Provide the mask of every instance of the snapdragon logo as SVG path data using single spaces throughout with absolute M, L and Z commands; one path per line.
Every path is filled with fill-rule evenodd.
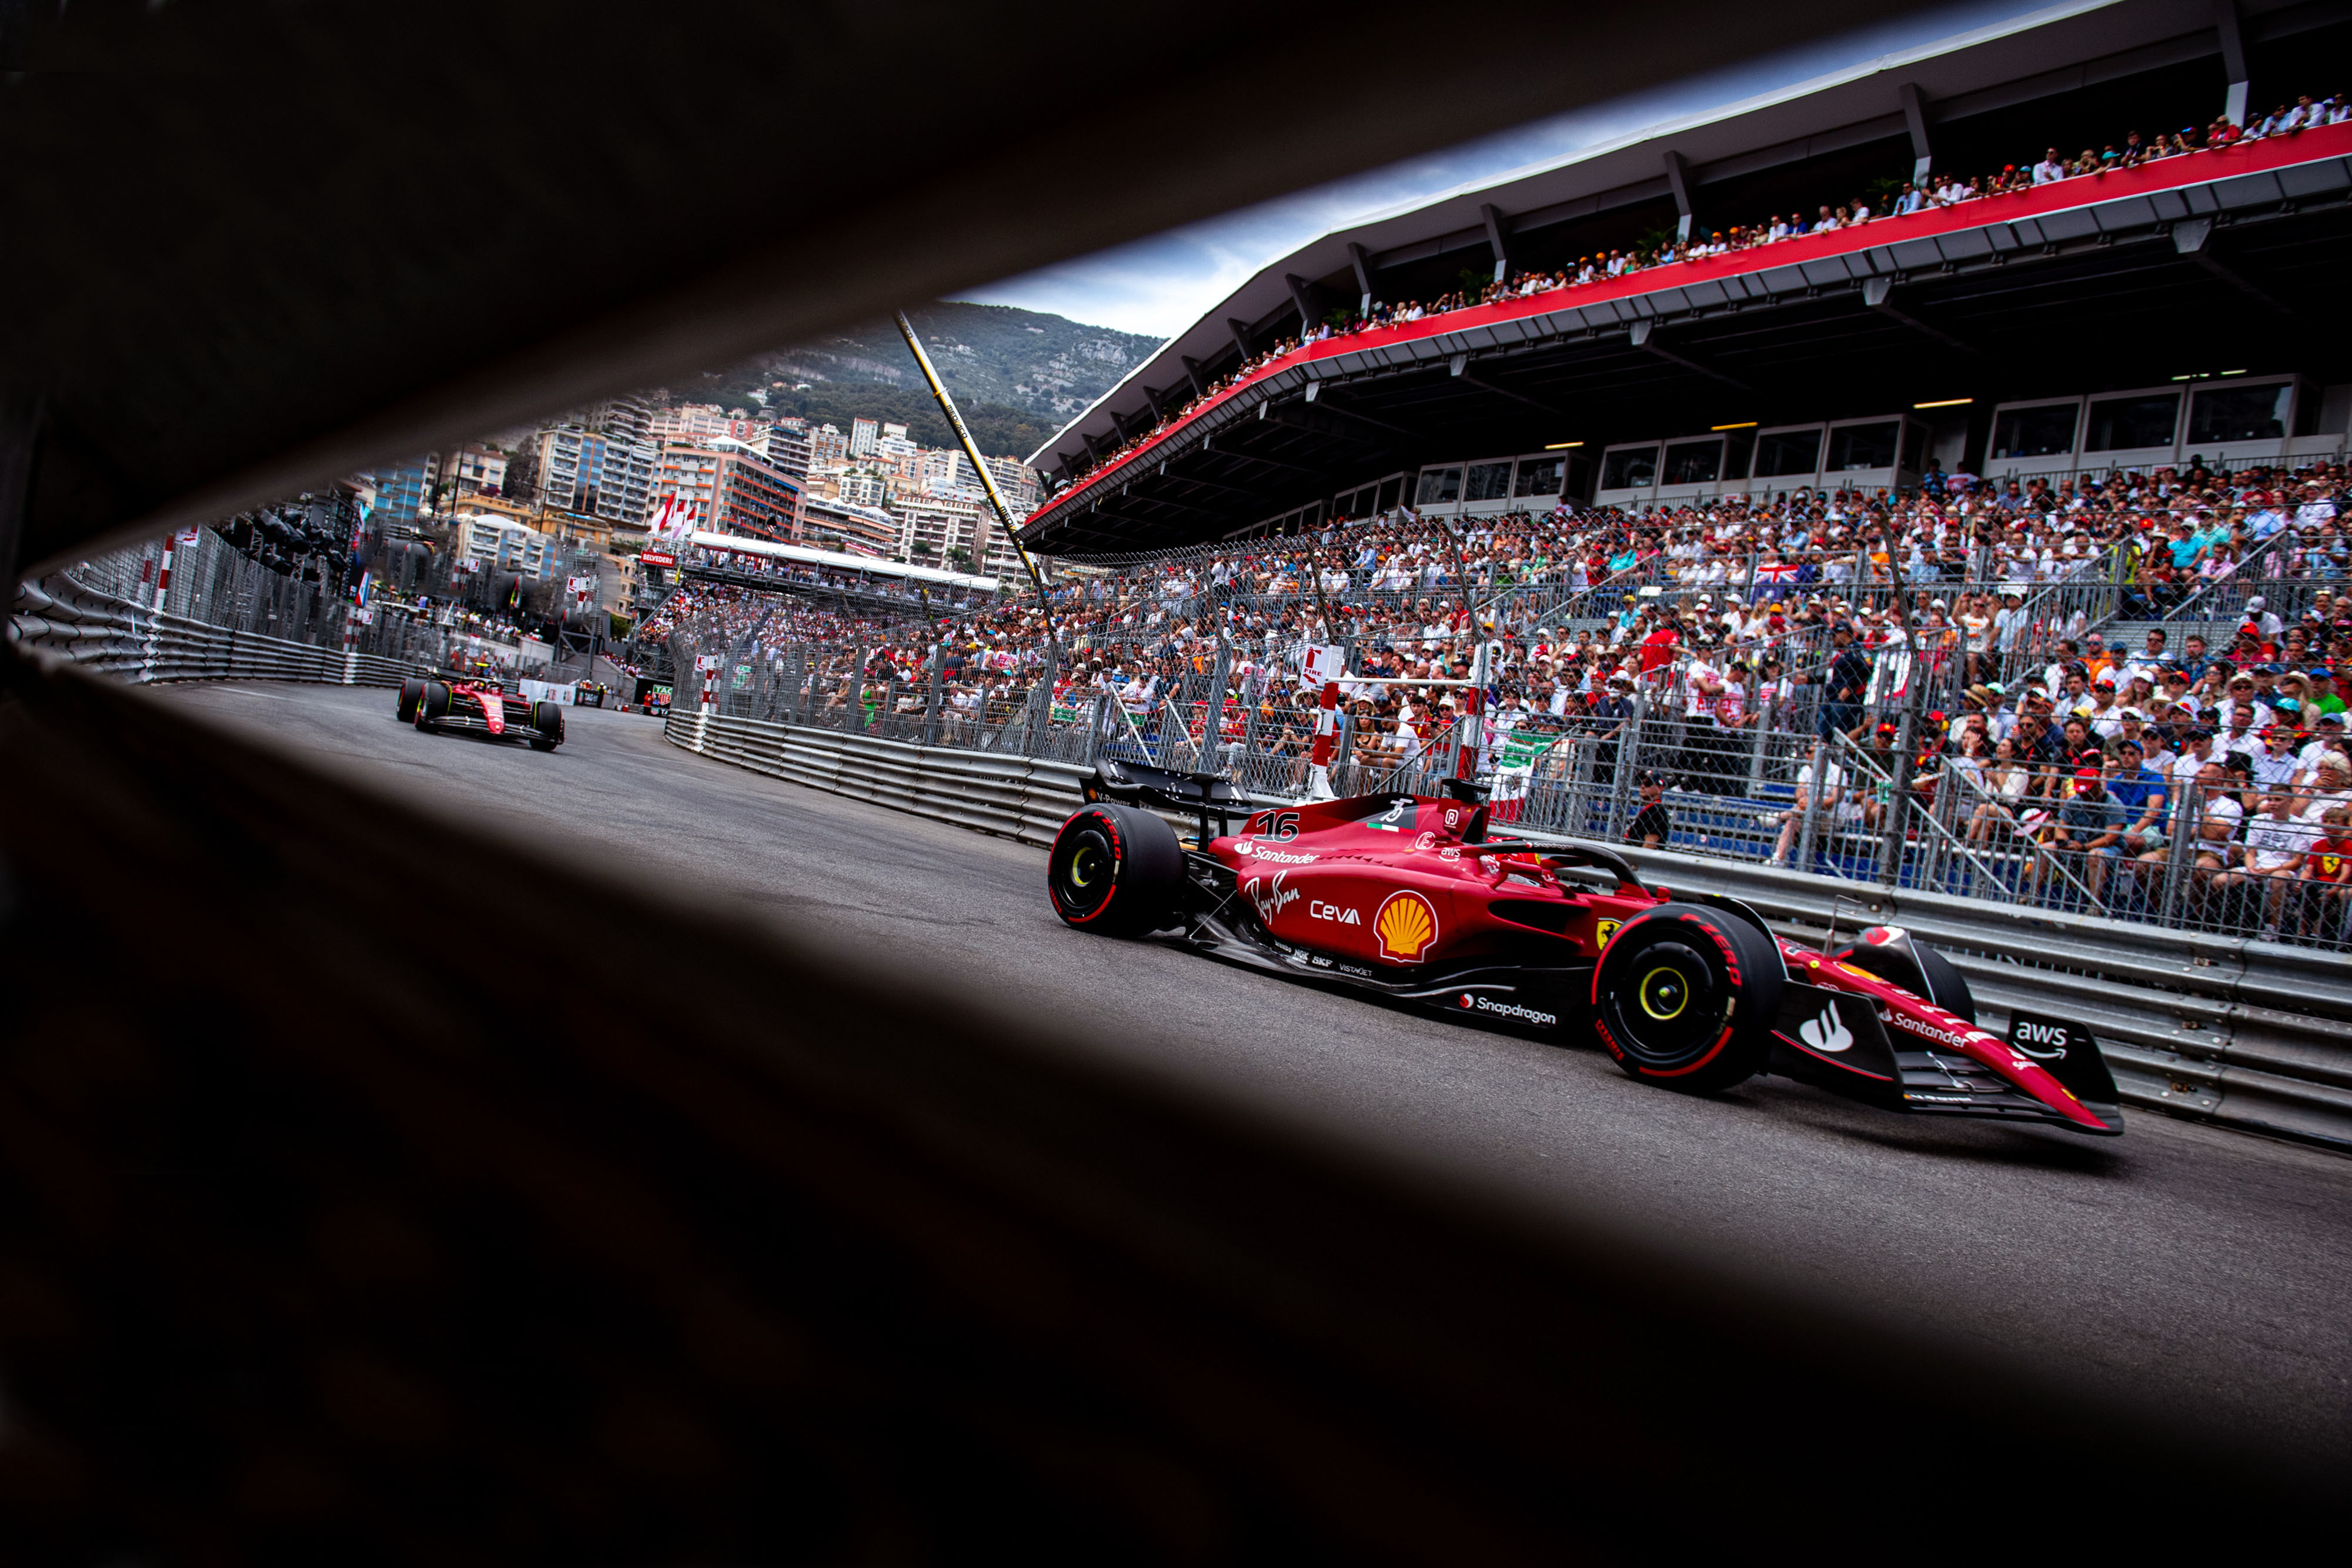
M 1557 1027 L 1557 1016 L 1512 1002 L 1499 1002 L 1484 996 L 1464 993 L 1461 998 L 1461 1007 L 1482 1014 L 1520 1021 L 1540 1028 Z

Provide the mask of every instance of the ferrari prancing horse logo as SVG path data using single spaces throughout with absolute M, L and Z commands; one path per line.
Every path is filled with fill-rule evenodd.
M 1427 898 L 1416 892 L 1402 890 L 1391 894 L 1380 906 L 1373 922 L 1374 934 L 1379 937 L 1381 957 L 1400 963 L 1417 963 L 1438 936 L 1437 914 Z

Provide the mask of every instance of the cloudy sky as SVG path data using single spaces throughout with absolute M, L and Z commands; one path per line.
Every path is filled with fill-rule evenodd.
M 2081 0 L 2053 7 L 2010 0 L 1962 0 L 1956 4 L 1639 94 L 1593 106 L 964 293 L 958 298 L 1052 312 L 1077 321 L 1164 338 L 1176 334 L 1262 267 L 1323 232 L 1534 163 L 1547 162 L 1590 147 L 1954 36 L 2050 11 L 2054 15 L 2082 10 Z

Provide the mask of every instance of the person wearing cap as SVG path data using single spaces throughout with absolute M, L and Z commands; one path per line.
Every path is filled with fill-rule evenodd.
M 2246 613 L 2248 622 L 2255 625 L 2263 641 L 2274 643 L 2283 633 L 2283 623 L 2279 616 L 2268 609 L 2266 596 L 2256 594 L 2246 600 Z
M 1622 840 L 1627 845 L 1651 849 L 1662 848 L 1672 834 L 1672 817 L 1663 800 L 1664 777 L 1654 769 L 1644 769 L 1637 776 L 1638 809 Z
M 2070 856 L 2086 857 L 2083 874 L 2095 898 L 2102 890 L 2106 858 L 2100 852 L 2117 849 L 2123 841 L 2124 807 L 2105 791 L 2100 768 L 2085 767 L 2075 771 L 2073 789 L 2048 821 L 2030 876 L 2031 883 L 2040 894 Z
M 2250 724 L 2256 728 L 2266 727 L 2274 716 L 2260 697 L 2256 680 L 2252 672 L 2241 670 L 2231 674 L 2225 683 L 2218 707 L 2221 724 L 2228 726 L 2233 722 L 2230 710 L 2242 706 L 2247 710 Z
M 2147 766 L 2144 742 L 2134 736 L 2118 739 L 2114 752 L 2113 773 L 2104 783 L 2107 793 L 2122 809 L 2125 826 L 2121 848 L 2134 857 L 2165 843 L 2163 826 L 2168 792 L 2164 774 Z

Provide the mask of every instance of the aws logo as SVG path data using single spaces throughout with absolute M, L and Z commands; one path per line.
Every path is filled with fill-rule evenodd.
M 1417 963 L 1437 938 L 1439 927 L 1436 913 L 1429 899 L 1415 892 L 1405 890 L 1391 894 L 1380 906 L 1374 917 L 1373 931 L 1380 942 L 1381 956 L 1397 963 Z
M 2017 1051 L 2040 1061 L 2060 1061 L 2065 1057 L 2070 1040 L 2070 1031 L 2063 1024 L 2042 1024 L 2021 1019 L 2015 1024 L 2009 1043 Z

